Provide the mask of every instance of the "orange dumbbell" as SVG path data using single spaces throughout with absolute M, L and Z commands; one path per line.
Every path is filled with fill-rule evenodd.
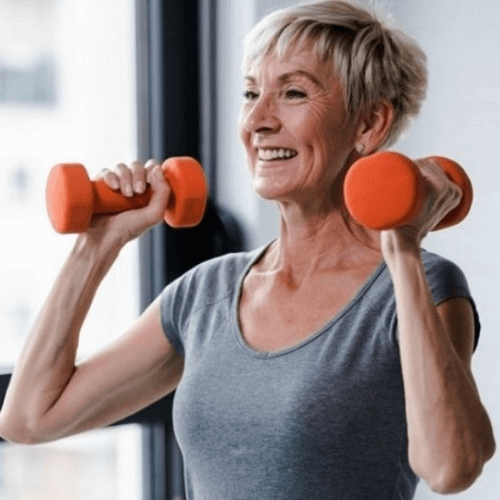
M 402 154 L 391 152 L 380 152 L 360 159 L 353 164 L 347 173 L 344 183 L 344 197 L 348 211 L 358 223 L 370 229 L 381 230 L 395 228 L 409 223 L 419 214 L 424 196 L 420 171 L 414 162 Z M 437 162 L 451 180 L 461 188 L 462 195 L 459 205 L 448 213 L 433 230 L 446 228 L 459 223 L 466 217 L 470 210 L 472 204 L 473 192 L 471 181 L 462 167 L 452 160 L 442 157 L 435 156 L 427 158 Z
M 76 233 L 86 231 L 94 215 L 103 214 L 114 214 L 133 209 L 142 208 L 149 203 L 152 193 L 150 186 L 142 193 L 129 198 L 110 188 L 102 179 L 91 181 L 84 166 L 80 164 L 59 164 L 52 168 L 48 179 L 46 194 L 48 214 L 54 229 L 60 233 Z M 166 180 L 170 186 L 172 193 L 164 217 L 165 222 L 175 228 L 196 226 L 201 220 L 205 211 L 208 193 L 206 178 L 202 167 L 195 159 L 188 157 L 174 157 L 163 162 L 162 167 Z

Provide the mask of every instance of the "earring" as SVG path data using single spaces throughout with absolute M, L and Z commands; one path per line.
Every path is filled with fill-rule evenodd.
M 360 154 L 362 154 L 363 153 L 365 149 L 365 145 L 361 143 L 360 143 L 356 145 L 356 151 Z

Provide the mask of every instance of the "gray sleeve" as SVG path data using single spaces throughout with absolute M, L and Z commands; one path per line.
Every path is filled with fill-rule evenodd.
M 181 326 L 183 316 L 182 312 L 185 307 L 183 299 L 184 294 L 183 292 L 186 288 L 189 275 L 182 276 L 165 287 L 160 296 L 160 304 L 161 322 L 165 335 L 172 344 L 178 353 L 184 356 L 185 354 L 181 334 L 182 327 Z
M 481 326 L 477 309 L 476 304 L 473 298 L 466 278 L 462 270 L 454 263 L 448 260 L 430 253 L 424 252 L 423 256 L 426 273 L 435 303 L 439 304 L 451 298 L 460 297 L 464 297 L 468 299 L 472 305 L 475 322 L 475 335 L 474 350 L 476 349 L 479 341 Z

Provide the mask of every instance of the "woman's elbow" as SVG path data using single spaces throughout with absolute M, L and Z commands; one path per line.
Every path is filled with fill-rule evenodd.
M 456 494 L 464 491 L 473 485 L 482 472 L 482 464 L 475 465 L 471 465 L 466 468 L 464 467 L 457 470 L 445 471 L 436 477 L 428 481 L 429 486 L 432 491 L 441 494 Z
M 444 468 L 439 474 L 431 478 L 427 481 L 432 491 L 441 494 L 456 494 L 464 491 L 473 485 L 482 473 L 485 464 L 493 455 L 495 451 L 495 444 L 494 440 L 488 445 L 488 449 L 483 453 L 472 454 L 464 459 L 459 463 L 454 464 Z
M 9 443 L 16 444 L 28 445 L 33 444 L 38 444 L 39 442 L 33 434 L 24 430 L 20 429 L 15 429 L 8 427 L 0 426 L 0 438 Z
M 9 421 L 5 416 L 0 413 L 0 438 L 1 438 L 10 443 L 28 445 L 39 444 L 46 441 L 32 429 L 28 426 L 18 422 Z

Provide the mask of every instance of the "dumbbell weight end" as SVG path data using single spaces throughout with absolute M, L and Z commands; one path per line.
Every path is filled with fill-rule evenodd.
M 195 159 L 188 157 L 174 157 L 165 161 L 162 166 L 163 171 L 166 179 L 171 188 L 172 192 L 164 217 L 165 222 L 170 226 L 174 228 L 181 228 L 193 227 L 199 224 L 205 212 L 208 196 L 208 187 L 206 178 L 202 167 Z

